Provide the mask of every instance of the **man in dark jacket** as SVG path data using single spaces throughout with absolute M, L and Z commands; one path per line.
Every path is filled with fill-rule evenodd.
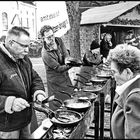
M 33 69 L 32 64 L 28 57 L 27 56 L 29 48 L 30 40 L 30 36 L 28 32 L 22 28 L 20 27 L 14 26 L 13 28 L 9 30 L 5 40 L 5 44 L 0 44 L 0 138 L 5 139 L 9 139 L 30 138 L 30 127 L 32 115 L 32 105 L 29 103 L 33 101 L 33 100 L 37 100 L 41 102 L 43 100 L 44 100 L 46 95 L 45 92 L 44 86 L 42 81 L 38 74 Z

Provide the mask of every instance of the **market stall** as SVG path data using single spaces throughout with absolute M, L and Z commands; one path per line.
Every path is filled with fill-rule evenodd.
M 101 101 L 100 97 L 101 98 L 102 97 L 101 94 L 104 94 L 104 98 L 106 94 L 110 94 L 111 90 L 111 78 L 108 78 L 102 87 L 98 90 L 93 87 L 96 87 L 92 85 L 92 86 L 85 87 L 85 92 L 89 90 L 94 94 L 96 93 L 97 96 L 96 99 L 91 102 L 91 105 L 84 110 L 82 111 L 81 109 L 80 111 L 76 110 L 77 113 L 81 115 L 81 119 L 76 123 L 71 125 L 56 125 L 51 119 L 47 119 L 50 117 L 47 115 L 47 118 L 46 118 L 48 122 L 46 123 L 42 123 L 42 124 L 32 135 L 36 140 L 36 138 L 45 139 L 55 139 L 59 138 L 68 139 L 84 139 L 84 138 L 86 134 L 89 129 L 89 128 L 93 122 L 95 114 L 94 115 L 94 110 L 95 102 L 97 99 L 100 103 Z M 100 107 L 100 117 L 99 122 L 101 130 L 102 130 L 100 135 L 103 135 L 104 127 L 104 112 L 104 101 L 102 101 L 102 107 Z M 62 111 L 67 110 L 72 110 L 63 105 L 61 108 L 60 108 Z M 73 111 L 73 108 L 72 109 Z

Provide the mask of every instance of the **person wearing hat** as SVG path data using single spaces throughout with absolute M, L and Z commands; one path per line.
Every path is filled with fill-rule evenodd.
M 98 64 L 102 63 L 102 55 L 100 53 L 100 45 L 94 40 L 93 40 L 90 46 L 90 47 L 85 53 L 83 57 L 83 65 L 81 67 L 79 74 L 86 78 L 85 79 L 81 77 L 79 76 L 78 75 L 77 79 L 83 82 L 81 83 L 79 81 L 77 84 L 78 88 L 81 88 L 83 85 L 82 83 L 84 83 L 88 81 L 86 79 L 91 79 L 90 78 L 94 75 L 95 75 L 96 71 L 95 70 L 96 65 L 100 65 Z

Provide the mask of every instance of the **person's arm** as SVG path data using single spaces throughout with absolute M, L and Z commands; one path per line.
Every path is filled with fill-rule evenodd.
M 4 112 L 4 111 L 11 114 L 12 112 L 13 114 L 12 108 L 12 106 L 13 100 L 17 97 L 13 96 L 9 96 L 1 95 L 0 93 L 0 112 Z M 2 83 L 2 75 L 0 71 L 0 86 Z
M 57 59 L 52 52 L 48 51 L 43 51 L 42 53 L 42 57 L 44 64 L 48 66 L 50 68 L 56 71 L 57 72 L 58 72 L 60 73 L 68 70 L 72 67 L 70 66 L 65 64 L 61 65 L 57 60 Z
M 133 139 L 137 138 L 136 139 L 140 138 L 140 93 L 136 92 L 138 93 L 134 93 L 129 96 L 128 97 L 124 106 L 125 122 L 125 127 L 124 125 L 125 133 L 125 138 L 129 138 Z
M 57 39 L 61 45 L 61 48 L 65 59 L 69 57 L 70 57 L 70 55 L 65 45 L 64 44 L 63 40 L 62 39 L 57 37 Z

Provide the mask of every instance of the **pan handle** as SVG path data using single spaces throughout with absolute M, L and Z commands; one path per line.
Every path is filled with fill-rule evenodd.
M 61 104 L 62 106 L 63 104 L 64 103 L 60 100 L 56 98 L 54 98 L 54 100 Z
M 77 86 L 67 85 L 67 86 L 75 89 L 80 90 Z
M 54 100 L 55 96 L 54 98 L 54 95 L 51 96 L 43 100 L 42 103 L 43 104 L 47 103 Z
M 77 79 L 73 79 L 76 81 L 81 83 L 86 86 L 90 86 L 85 83 Z
M 65 91 L 59 91 L 60 93 L 67 94 L 71 99 L 73 96 L 71 94 Z
M 63 102 L 56 98 L 55 97 L 54 95 L 51 96 L 42 101 L 42 105 L 44 105 L 44 104 L 52 101 L 56 101 L 60 103 L 62 106 Z
M 33 105 L 33 109 L 38 110 L 36 111 L 42 112 L 48 117 L 49 112 L 47 112 L 49 111 L 41 107 L 36 107 L 38 106 Z
M 77 73 L 76 75 L 79 76 L 84 79 L 87 80 L 88 83 L 88 79 L 81 75 Z

